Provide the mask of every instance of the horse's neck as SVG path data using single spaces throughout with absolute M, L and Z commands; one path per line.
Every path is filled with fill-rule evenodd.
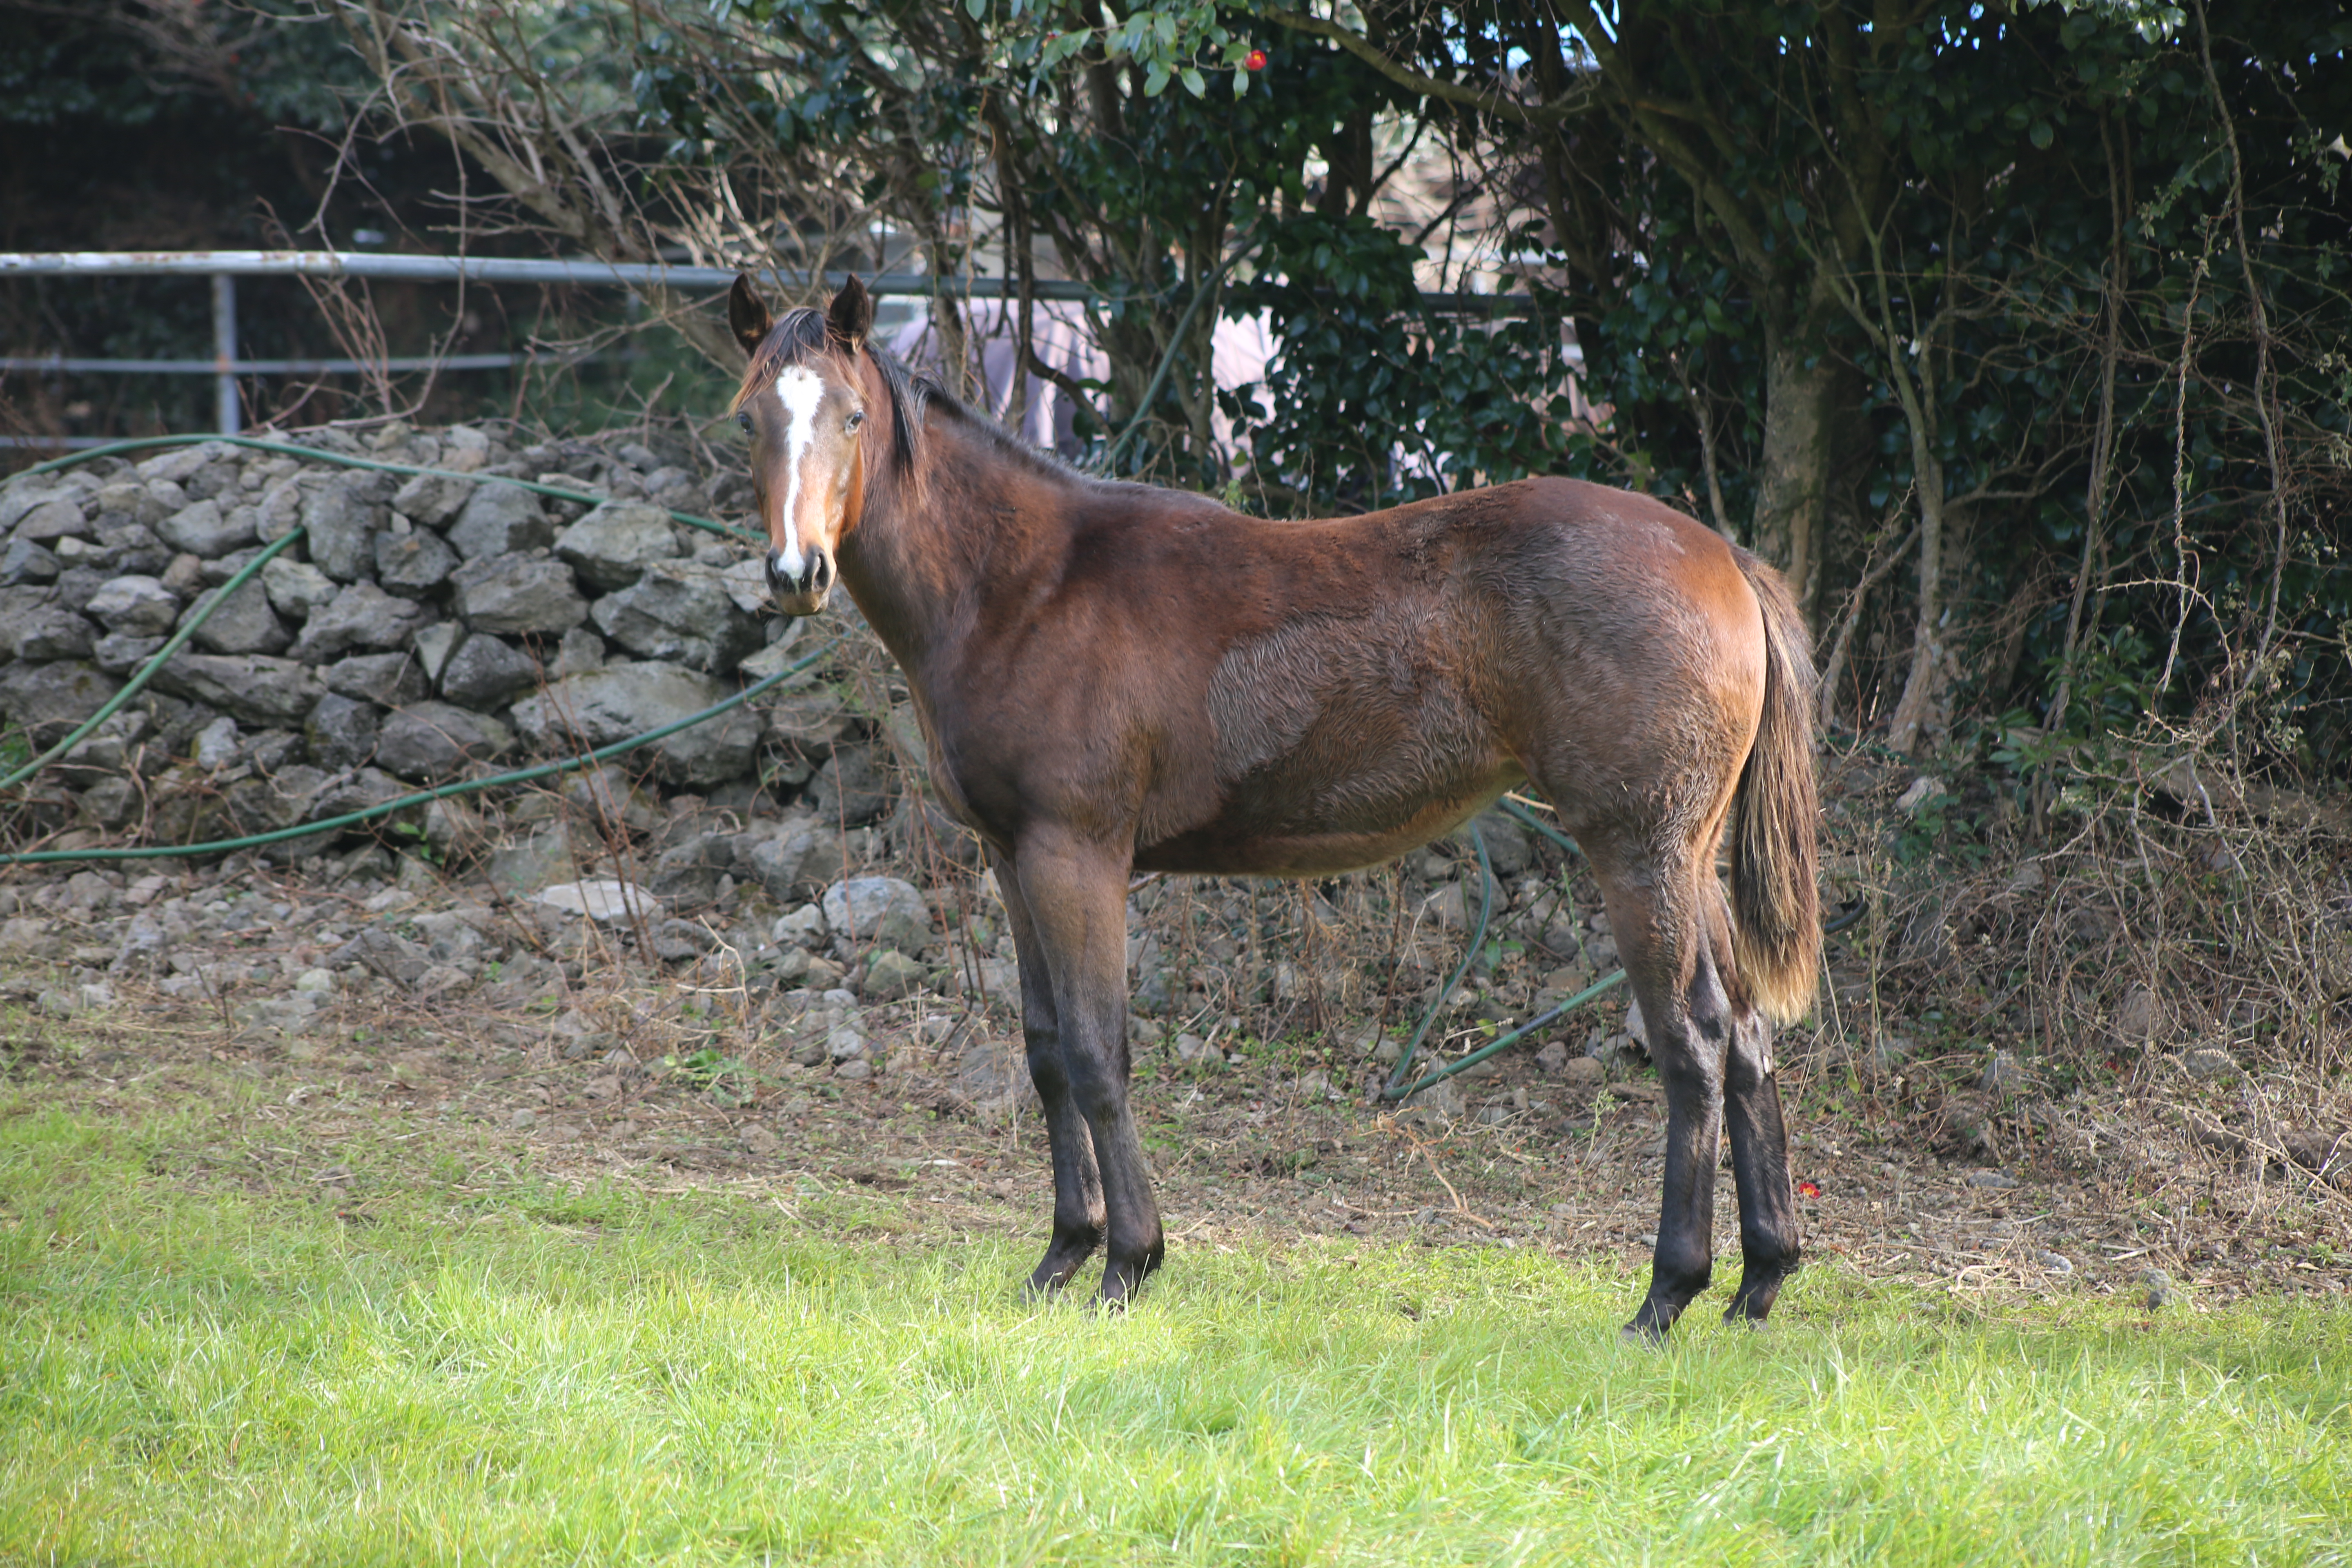
M 1050 546 L 1050 522 L 1063 478 L 1029 469 L 958 416 L 934 412 L 919 437 L 915 476 L 891 475 L 869 483 L 863 516 L 842 559 L 845 581 L 866 616 L 909 675 L 916 679 L 967 630 L 989 582 L 1026 575 L 1027 556 Z

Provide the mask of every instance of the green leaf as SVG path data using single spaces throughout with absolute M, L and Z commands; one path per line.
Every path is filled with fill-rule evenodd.
M 1204 97 L 1206 89 L 1203 78 L 1197 68 L 1187 67 L 1181 71 L 1181 79 L 1187 90 L 1196 99 Z
M 966 0 L 966 8 L 969 16 L 976 20 L 982 16 L 986 5 L 986 0 Z

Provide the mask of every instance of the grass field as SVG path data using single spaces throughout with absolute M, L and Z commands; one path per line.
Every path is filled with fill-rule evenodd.
M 1326 1242 L 1284 1251 L 1184 1248 L 1139 1309 L 1121 1319 L 1019 1299 L 1027 1246 L 941 1235 L 903 1199 L 577 1190 L 390 1134 L 348 1150 L 351 1175 L 296 1195 L 185 1158 L 201 1110 L 101 1117 L 21 1098 L 0 1102 L 0 1554 L 6 1563 L 2347 1563 L 2352 1553 L 2352 1317 L 2284 1301 L 2148 1317 L 2112 1297 L 1993 1308 L 1921 1291 L 1889 1293 L 1832 1266 L 1801 1277 L 1768 1332 L 1731 1332 L 1706 1310 L 1657 1352 L 1617 1342 L 1639 1283 L 1613 1266 L 1570 1266 L 1537 1252 Z

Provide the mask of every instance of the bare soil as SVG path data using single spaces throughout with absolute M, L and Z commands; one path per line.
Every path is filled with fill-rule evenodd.
M 898 1194 L 879 1234 L 1043 1236 L 1051 1200 L 1043 1134 L 1033 1107 L 991 1095 L 983 1075 L 1013 1063 L 1018 1021 L 1003 998 L 919 996 L 862 1009 L 882 1071 L 861 1082 L 790 1060 L 800 1036 L 743 985 L 712 985 L 706 964 L 661 966 L 614 954 L 527 1001 L 490 984 L 431 995 L 350 968 L 315 1012 L 291 1019 L 249 1004 L 287 994 L 283 978 L 168 995 L 155 976 L 100 973 L 100 947 L 71 940 L 45 962 L 10 962 L 0 1053 L 18 1113 L 47 1105 L 107 1118 L 191 1108 L 190 1177 L 325 1194 L 359 1214 L 398 1172 L 354 1172 L 343 1151 L 364 1132 L 480 1162 L 515 1162 L 561 1182 L 738 1188 L 793 1208 L 813 1194 Z M 1810 1250 L 1875 1279 L 1932 1282 L 1960 1292 L 2147 1292 L 2150 1268 L 2185 1305 L 2261 1293 L 2344 1293 L 2352 1281 L 2352 1192 L 2342 1178 L 2347 1150 L 2290 1147 L 2300 1128 L 2352 1125 L 2343 1088 L 2231 1070 L 2203 1078 L 2158 1052 L 2061 1089 L 2024 1080 L 1976 1099 L 1940 1078 L 1932 1054 L 1879 1071 L 1835 1021 L 1782 1036 L 1783 1070 Z M 1654 1229 L 1664 1121 L 1655 1077 L 1635 1065 L 1574 1085 L 1515 1051 L 1454 1098 L 1400 1110 L 1366 1102 L 1376 1070 L 1340 1042 L 1362 1036 L 1344 1020 L 1318 1034 L 1238 1047 L 1233 1063 L 1188 1068 L 1165 1043 L 1139 1047 L 1135 1089 L 1178 1268 L 1186 1248 L 1352 1235 L 1438 1246 L 1529 1247 L 1640 1269 Z M 344 932 L 374 919 L 350 895 L 256 869 L 243 885 L 304 917 L 217 936 L 253 973 L 295 973 L 326 955 L 304 930 L 341 907 Z M 1727 1170 L 1718 1186 L 1719 1285 L 1736 1274 L 1737 1222 Z M 477 903 L 479 890 L 411 879 L 423 891 L 405 919 Z

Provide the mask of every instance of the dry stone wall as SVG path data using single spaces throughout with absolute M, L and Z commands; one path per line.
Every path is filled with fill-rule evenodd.
M 291 438 L 318 450 L 448 470 L 409 477 L 210 442 L 131 461 L 111 457 L 0 485 L 0 713 L 34 746 L 47 746 L 99 710 L 184 623 L 212 610 L 147 689 L 44 777 L 26 827 L 95 841 L 188 842 L 291 826 L 360 808 L 432 784 L 622 740 L 707 707 L 797 657 L 796 625 L 767 613 L 760 563 L 742 544 L 673 521 L 671 509 L 706 516 L 739 510 L 749 490 L 738 475 L 711 486 L 686 457 L 626 440 L 523 444 L 470 426 L 426 432 L 396 426 L 365 437 L 325 430 Z M 837 826 L 870 822 L 890 807 L 879 727 L 851 713 L 820 672 L 774 700 L 669 736 L 623 765 L 635 783 L 756 816 L 782 816 L 800 795 Z M 299 525 L 306 535 L 216 606 L 225 586 L 260 550 Z M 478 807 L 452 805 L 407 825 L 448 835 Z M 534 480 L 591 494 L 593 504 L 545 498 L 513 481 Z M 301 839 L 286 855 L 317 854 L 331 845 Z

